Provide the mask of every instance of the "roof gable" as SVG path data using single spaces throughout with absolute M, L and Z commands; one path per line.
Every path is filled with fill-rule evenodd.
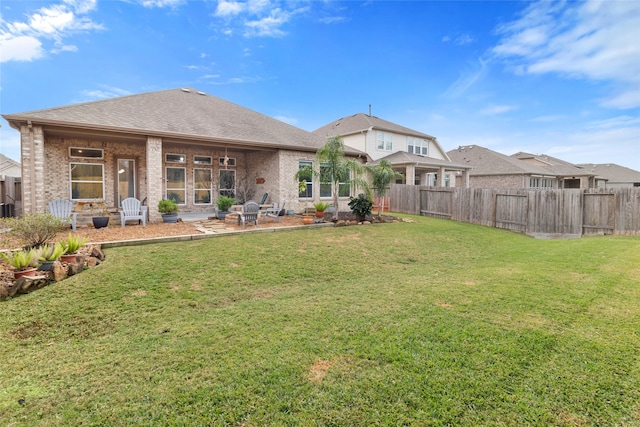
M 435 137 L 379 118 L 375 116 L 367 115 L 363 113 L 358 113 L 351 116 L 341 118 L 313 131 L 314 134 L 324 137 L 330 137 L 340 135 L 347 135 L 372 129 L 387 131 L 412 136 L 435 140 Z
M 465 164 L 472 167 L 469 175 L 499 175 L 526 174 L 547 175 L 550 173 L 542 167 L 525 162 L 513 157 L 511 157 L 477 145 L 471 145 L 467 146 L 461 146 L 457 149 L 449 151 L 447 154 L 454 162 Z
M 606 179 L 611 183 L 633 183 L 640 182 L 640 172 L 632 169 L 615 164 L 609 163 L 605 164 L 583 164 L 575 165 L 589 172 Z

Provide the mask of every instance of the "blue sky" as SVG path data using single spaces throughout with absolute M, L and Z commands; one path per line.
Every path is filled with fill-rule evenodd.
M 374 115 L 437 137 L 445 151 L 474 143 L 508 155 L 520 151 L 551 155 L 575 163 L 617 163 L 640 171 L 640 1 L 532 2 L 508 1 L 276 1 L 270 0 L 224 1 L 144 0 L 112 1 L 67 0 L 41 2 L 3 0 L 0 6 L 0 113 L 10 114 L 137 93 L 190 86 L 310 131 L 342 117 L 371 110 Z M 0 120 L 0 153 L 19 160 L 19 133 Z

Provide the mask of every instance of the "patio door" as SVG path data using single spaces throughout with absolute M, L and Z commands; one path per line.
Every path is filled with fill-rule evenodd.
M 129 197 L 136 197 L 135 168 L 135 161 L 131 159 L 118 159 L 117 163 L 118 171 L 117 175 L 118 207 L 121 207 L 122 200 Z

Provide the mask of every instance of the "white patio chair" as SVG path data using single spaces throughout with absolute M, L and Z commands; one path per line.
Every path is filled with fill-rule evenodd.
M 260 211 L 259 208 L 259 204 L 254 201 L 249 201 L 243 205 L 243 208 L 241 212 L 238 212 L 239 218 L 238 216 L 238 221 L 242 223 L 243 228 L 245 228 L 247 222 L 251 222 L 255 223 L 256 227 L 258 226 L 258 216 Z
M 48 205 L 48 212 L 57 218 L 61 219 L 66 222 L 70 224 L 72 230 L 76 232 L 76 227 L 77 213 L 72 211 L 74 207 L 72 202 L 68 200 L 62 199 L 52 200 Z
M 121 222 L 121 226 L 124 227 L 127 220 L 135 220 L 142 221 L 143 226 L 146 226 L 148 206 L 142 206 L 142 203 L 138 199 L 130 197 L 122 200 L 121 204 L 122 208 L 120 211 Z

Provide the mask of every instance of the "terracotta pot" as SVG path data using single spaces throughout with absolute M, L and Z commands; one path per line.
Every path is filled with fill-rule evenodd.
M 324 211 L 316 211 L 315 214 L 316 217 L 319 218 L 324 218 Z
M 314 222 L 313 217 L 309 216 L 303 216 L 303 224 L 312 224 Z
M 79 255 L 76 253 L 72 254 L 66 254 L 61 256 L 60 259 L 61 262 L 69 263 L 73 263 L 76 261 L 76 257 Z
M 34 267 L 26 269 L 14 271 L 14 278 L 17 279 L 24 276 L 35 276 L 37 271 L 38 270 Z

